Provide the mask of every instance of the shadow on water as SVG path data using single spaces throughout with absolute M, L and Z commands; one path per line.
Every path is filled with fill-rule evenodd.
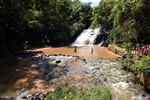
M 10 100 L 11 97 L 15 96 L 16 91 L 21 91 L 30 90 L 34 88 L 36 90 L 43 88 L 45 86 L 47 86 L 50 81 L 55 78 L 59 78 L 62 74 L 65 76 L 68 70 L 65 68 L 68 66 L 59 66 L 57 63 L 59 63 L 60 62 L 56 62 L 56 64 L 55 64 L 49 63 L 55 60 L 54 59 L 50 59 L 43 56 L 35 57 L 34 57 L 39 51 L 37 52 L 28 52 L 20 54 L 17 54 L 18 58 L 22 58 L 24 60 L 18 60 L 15 64 L 11 65 L 6 65 L 0 66 L 0 100 Z M 42 53 L 41 50 L 40 53 Z
M 0 67 L 0 96 L 4 95 L 2 94 L 11 95 L 11 92 L 17 90 L 17 87 L 15 87 L 15 84 L 17 81 L 18 80 L 25 77 L 26 75 L 26 71 L 22 71 L 22 69 L 21 71 L 22 67 L 27 66 L 31 63 L 27 62 L 22 62 L 18 61 L 16 64 L 10 65 L 5 65 L 4 67 L 4 65 Z

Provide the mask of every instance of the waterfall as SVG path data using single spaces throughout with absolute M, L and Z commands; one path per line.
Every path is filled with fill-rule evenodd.
M 96 38 L 98 38 L 98 36 L 103 35 L 101 34 L 105 31 L 101 31 L 104 29 L 102 28 L 98 27 L 100 28 L 91 29 L 87 29 L 82 32 L 77 38 L 74 43 L 70 44 L 73 46 L 81 46 L 90 45 L 94 45 L 96 41 Z M 98 45 L 102 45 L 104 41 L 102 38 L 102 40 L 99 44 L 98 42 Z

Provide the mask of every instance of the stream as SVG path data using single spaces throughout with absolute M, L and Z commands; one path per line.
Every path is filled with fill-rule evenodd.
M 36 52 L 38 53 L 23 57 L 21 56 L 17 58 L 23 62 L 31 62 L 28 64 L 20 67 L 10 67 L 1 69 L 0 85 L 0 100 L 7 100 L 6 98 L 12 98 L 8 100 L 18 100 L 25 98 L 33 96 L 29 92 L 45 92 L 45 87 L 49 87 L 54 88 L 55 85 L 59 85 L 62 81 L 67 79 L 70 85 L 77 87 L 84 85 L 93 84 L 93 85 L 104 86 L 109 88 L 111 93 L 111 99 L 114 100 L 150 100 L 149 94 L 145 93 L 143 86 L 141 86 L 137 83 L 138 81 L 134 74 L 130 72 L 123 70 L 122 66 L 116 58 L 121 57 L 106 49 L 108 48 L 98 46 L 94 46 L 98 37 L 102 36 L 102 41 L 97 42 L 99 45 L 103 43 L 105 37 L 100 34 L 104 34 L 102 28 L 88 29 L 83 31 L 72 45 L 73 46 L 79 46 L 76 53 L 74 53 L 74 48 L 72 47 L 47 48 L 35 50 L 28 50 L 32 52 Z M 91 47 L 95 51 L 91 55 Z M 107 60 L 112 59 L 114 60 Z
M 54 84 L 61 82 L 62 79 L 67 78 L 69 79 L 68 76 L 80 76 L 82 77 L 86 75 L 84 74 L 87 74 L 91 77 L 87 77 L 81 78 L 79 79 L 74 77 L 69 80 L 72 86 L 72 84 L 91 84 L 95 85 L 108 87 L 110 89 L 111 95 L 112 100 L 150 100 L 148 94 L 145 92 L 143 87 L 136 83 L 135 76 L 131 73 L 124 70 L 122 68 L 121 64 L 116 60 L 97 59 L 91 58 L 87 58 L 76 56 L 69 56 L 58 54 L 54 55 L 42 54 L 36 54 L 36 55 L 25 58 L 19 58 L 25 61 L 31 61 L 33 65 L 22 67 L 20 70 L 22 69 L 28 71 L 36 71 L 39 73 L 35 74 L 30 74 L 28 78 L 34 77 L 32 78 L 34 79 L 28 79 L 32 81 L 32 83 L 28 84 L 26 88 L 23 90 L 22 87 L 18 88 L 17 90 L 1 92 L 1 97 L 4 98 L 9 98 L 16 95 L 15 99 L 11 99 L 14 100 L 21 100 L 16 98 L 22 98 L 20 97 L 22 94 L 17 95 L 15 94 L 19 92 L 18 91 L 25 91 L 25 92 L 32 90 L 34 86 L 30 85 L 35 82 L 39 82 L 36 80 L 42 80 L 41 84 L 45 86 L 51 86 L 53 81 Z M 13 96 L 9 94 L 13 92 Z M 28 95 L 30 93 L 28 92 L 28 93 L 23 95 Z M 22 84 L 26 84 L 27 81 Z
M 121 65 L 118 61 L 104 60 L 97 60 L 89 59 L 91 60 L 87 60 L 87 64 L 84 66 L 87 67 L 89 69 L 89 73 L 93 75 L 93 76 L 98 78 L 103 84 L 105 86 L 109 87 L 109 88 L 111 92 L 112 100 L 150 100 L 148 99 L 150 98 L 146 97 L 146 93 L 143 91 L 144 89 L 143 87 L 136 83 L 137 81 L 133 73 L 123 70 Z

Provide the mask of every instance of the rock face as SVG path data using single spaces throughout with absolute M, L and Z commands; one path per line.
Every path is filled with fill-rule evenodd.
M 48 92 L 53 90 L 55 86 L 62 84 L 65 85 L 67 84 L 73 86 L 77 88 L 79 88 L 82 86 L 86 86 L 90 84 L 91 85 L 106 86 L 110 88 L 112 96 L 112 100 L 119 100 L 121 97 L 128 96 L 128 100 L 132 98 L 136 99 L 141 98 L 140 100 L 147 100 L 147 95 L 143 96 L 142 95 L 142 94 L 146 94 L 142 91 L 141 87 L 133 83 L 134 81 L 134 75 L 123 70 L 120 64 L 116 61 L 105 60 L 99 59 L 88 59 L 82 58 L 78 56 L 56 55 L 51 55 L 35 54 L 37 55 L 26 57 L 27 58 L 22 58 L 23 61 L 28 61 L 32 62 L 32 66 L 27 66 L 25 69 L 31 72 L 28 76 L 28 80 L 25 82 L 29 82 L 29 85 L 23 90 L 25 91 L 16 92 L 16 94 L 15 98 L 18 100 L 25 99 L 29 100 L 31 99 L 42 100 L 46 97 L 45 88 L 46 88 Z

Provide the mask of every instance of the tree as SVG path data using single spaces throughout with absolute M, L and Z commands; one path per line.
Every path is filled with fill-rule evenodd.
M 32 2 L 28 1 L 17 1 L 19 0 L 13 1 L 5 0 L 1 0 L 0 3 L 0 13 L 1 17 L 0 18 L 1 27 L 0 28 L 1 34 L 0 41 L 1 39 L 0 44 L 1 44 L 0 48 L 2 52 L 0 52 L 0 54 L 2 58 L 8 55 L 10 55 L 10 53 L 13 53 L 21 49 L 23 49 L 22 44 L 23 43 L 22 39 L 23 31 L 26 26 L 26 19 L 24 15 L 26 15 L 28 10 L 29 9 L 26 9 L 30 7 L 30 3 Z
M 73 1 L 71 0 L 30 0 L 22 1 L 18 0 L 14 1 L 5 0 L 1 0 L 0 3 L 0 25 L 1 23 L 0 32 L 1 30 L 0 39 L 0 47 L 1 51 L 0 53 L 0 57 L 5 57 L 5 55 L 9 55 L 24 49 L 40 46 L 47 45 L 61 45 L 61 43 L 69 43 L 73 36 L 77 34 L 84 29 L 89 27 L 90 23 L 91 13 L 91 8 L 90 3 L 83 3 L 78 0 Z
M 90 5 L 90 3 L 83 3 L 78 0 L 74 0 L 72 3 L 72 11 L 70 16 L 70 20 L 72 24 L 71 28 L 70 26 L 71 30 L 71 35 L 73 36 L 80 33 L 83 29 L 85 29 L 89 27 L 91 23 L 90 19 L 91 17 L 91 9 L 92 9 Z

